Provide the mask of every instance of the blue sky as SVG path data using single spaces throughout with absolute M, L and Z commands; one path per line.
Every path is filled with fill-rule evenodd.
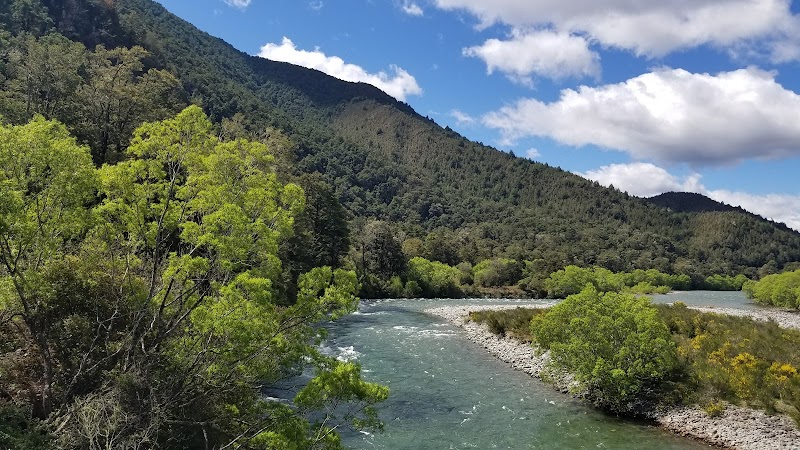
M 424 114 L 474 140 L 552 165 L 644 197 L 672 190 L 697 191 L 723 202 L 736 205 L 800 229 L 800 43 L 800 0 L 673 0 L 669 2 L 632 2 L 628 0 L 209 0 L 159 0 L 168 10 L 245 52 L 315 68 L 344 79 L 372 83 Z

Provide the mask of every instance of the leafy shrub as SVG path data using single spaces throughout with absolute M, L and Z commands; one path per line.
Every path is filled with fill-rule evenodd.
M 744 282 L 743 289 L 749 297 L 761 303 L 790 308 L 800 308 L 800 270 L 779 274 L 767 275 L 757 282 Z
M 461 293 L 458 283 L 462 273 L 459 269 L 437 261 L 430 261 L 421 257 L 414 257 L 408 263 L 408 268 L 407 275 L 409 282 L 413 281 L 417 283 L 421 290 L 421 294 L 427 297 L 459 297 Z
M 641 294 L 660 293 L 666 293 L 673 289 L 688 289 L 691 285 L 691 278 L 686 274 L 676 275 L 666 274 L 654 269 L 644 270 L 638 269 L 630 273 L 622 272 L 615 273 L 602 267 L 584 268 L 571 265 L 561 270 L 554 272 L 544 282 L 548 297 L 555 298 L 561 298 L 581 292 L 587 285 L 591 285 L 601 292 L 624 292 L 628 291 Z
M 520 340 L 527 342 L 531 342 L 532 338 L 530 331 L 530 323 L 533 317 L 544 313 L 547 310 L 543 308 L 517 308 L 505 310 L 493 310 L 470 312 L 470 320 L 479 323 L 485 323 L 492 333 L 502 336 L 513 336 Z
M 520 265 L 516 260 L 503 258 L 486 259 L 473 267 L 474 279 L 474 284 L 485 287 L 492 287 L 514 285 L 522 278 L 522 270 Z
M 671 289 L 667 286 L 654 286 L 648 282 L 641 282 L 633 286 L 624 288 L 622 292 L 626 292 L 634 294 L 654 294 L 652 293 L 664 294 L 668 293 Z
M 737 291 L 742 290 L 744 284 L 750 280 L 745 275 L 741 274 L 737 275 L 734 277 L 726 275 L 715 274 L 706 278 L 704 287 L 711 290 L 726 291 Z
M 702 409 L 706 412 L 708 416 L 713 418 L 722 416 L 726 408 L 725 402 L 711 402 Z
M 540 345 L 550 350 L 555 364 L 574 374 L 577 380 L 585 385 L 593 402 L 599 407 L 613 412 L 626 413 L 639 413 L 641 403 L 657 390 L 661 381 L 667 379 L 678 367 L 677 350 L 666 325 L 648 299 L 630 294 L 602 293 L 590 285 L 579 294 L 572 295 L 549 310 L 546 314 L 534 317 L 531 323 L 531 331 Z

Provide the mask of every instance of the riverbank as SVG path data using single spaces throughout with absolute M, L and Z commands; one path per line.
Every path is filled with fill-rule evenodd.
M 657 422 L 664 428 L 679 434 L 702 440 L 718 447 L 746 450 L 779 449 L 800 449 L 800 431 L 790 418 L 783 416 L 769 416 L 757 410 L 728 406 L 722 415 L 712 418 L 700 408 L 677 408 L 657 418 Z M 467 317 L 470 311 L 512 309 L 519 307 L 542 308 L 541 304 L 525 305 L 494 305 L 456 306 L 427 309 L 426 313 L 438 316 L 463 329 L 468 339 L 483 347 L 492 354 L 513 367 L 538 378 L 544 377 L 563 393 L 573 387 L 569 377 L 543 373 L 549 361 L 549 353 L 539 354 L 529 345 L 510 338 L 499 337 L 490 332 L 486 326 L 467 321 Z M 747 311 L 731 309 L 737 315 L 745 315 L 760 320 L 774 320 L 783 326 L 800 328 L 800 316 L 782 311 L 761 310 Z M 703 311 L 726 314 L 729 310 L 725 308 L 694 308 Z M 776 318 L 780 317 L 786 325 Z
M 800 329 L 800 313 L 794 311 L 790 311 L 779 309 L 753 309 L 749 310 L 733 308 L 697 307 L 689 306 L 689 308 L 703 312 L 722 314 L 743 317 L 748 317 L 762 322 L 775 321 L 780 327 L 787 328 Z

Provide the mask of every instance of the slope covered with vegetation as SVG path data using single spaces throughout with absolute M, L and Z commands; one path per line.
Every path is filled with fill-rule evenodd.
M 179 19 L 151 0 L 120 0 L 112 3 L 87 0 L 65 2 L 42 1 L 50 15 L 50 24 L 69 38 L 91 45 L 104 41 L 106 47 L 139 45 L 149 52 L 142 60 L 144 68 L 154 68 L 173 75 L 180 83 L 180 93 L 172 102 L 174 107 L 190 102 L 200 103 L 214 121 L 238 117 L 241 131 L 252 137 L 263 137 L 267 129 L 280 129 L 294 143 L 287 155 L 288 166 L 298 173 L 319 173 L 354 219 L 356 231 L 373 218 L 391 222 L 402 239 L 435 240 L 439 253 L 410 254 L 451 264 L 464 261 L 474 264 L 494 256 L 543 262 L 547 274 L 568 264 L 598 265 L 617 271 L 655 268 L 670 273 L 684 273 L 701 278 L 714 273 L 758 275 L 757 270 L 765 265 L 768 273 L 800 258 L 800 234 L 739 212 L 678 213 L 599 185 L 559 169 L 518 158 L 471 141 L 415 113 L 410 107 L 366 84 L 339 81 L 316 71 L 247 55 Z M 81 19 L 89 10 L 94 20 Z

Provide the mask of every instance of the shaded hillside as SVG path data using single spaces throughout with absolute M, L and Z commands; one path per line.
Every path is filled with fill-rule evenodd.
M 676 212 L 710 212 L 714 211 L 719 212 L 731 211 L 746 212 L 744 209 L 728 205 L 711 199 L 701 194 L 686 192 L 668 192 L 647 198 L 647 201 L 659 206 L 670 209 Z
M 53 22 L 67 36 L 91 45 L 106 38 L 109 46 L 138 44 L 152 52 L 146 64 L 171 71 L 181 82 L 187 98 L 202 106 L 216 122 L 243 113 L 246 128 L 257 135 L 269 126 L 281 129 L 297 144 L 292 165 L 298 173 L 320 173 L 353 217 L 356 230 L 371 218 L 393 221 L 401 231 L 400 237 L 432 240 L 445 262 L 476 261 L 495 256 L 542 261 L 546 268 L 557 269 L 569 264 L 600 265 L 616 271 L 644 268 L 699 274 L 745 272 L 752 275 L 763 265 L 779 267 L 800 259 L 800 234 L 739 212 L 705 213 L 678 212 L 600 185 L 559 169 L 515 157 L 467 139 L 414 112 L 409 106 L 366 84 L 343 82 L 313 70 L 250 56 L 182 21 L 151 0 L 118 0 L 113 3 L 88 0 L 70 0 L 71 9 L 62 8 Z M 80 21 L 69 15 L 101 7 L 104 20 Z

